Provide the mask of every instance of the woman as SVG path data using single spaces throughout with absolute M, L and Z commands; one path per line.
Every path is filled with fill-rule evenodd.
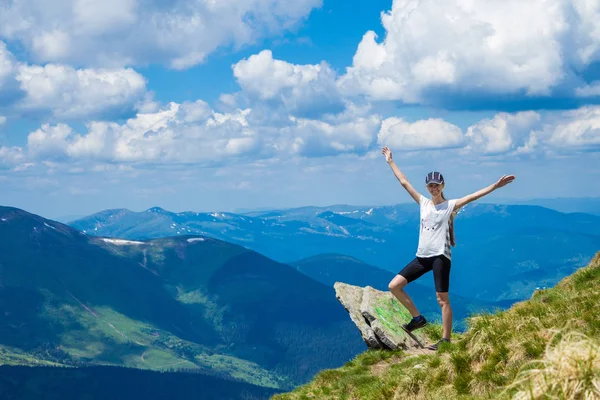
M 407 331 L 411 332 L 426 325 L 427 321 L 419 312 L 409 296 L 404 290 L 405 286 L 433 269 L 437 300 L 442 310 L 443 339 L 427 348 L 436 350 L 441 342 L 450 342 L 452 324 L 452 311 L 448 296 L 451 261 L 451 248 L 454 244 L 454 233 L 452 227 L 453 213 L 465 205 L 482 197 L 512 182 L 516 176 L 504 176 L 495 183 L 483 189 L 459 199 L 446 200 L 443 193 L 445 183 L 442 175 L 438 172 L 431 172 L 426 177 L 426 187 L 432 199 L 425 198 L 413 188 L 404 175 L 393 161 L 390 149 L 386 146 L 381 150 L 396 177 L 411 196 L 420 206 L 420 230 L 418 247 L 415 259 L 408 264 L 389 284 L 390 291 L 408 310 L 413 317 L 411 321 L 402 327 Z

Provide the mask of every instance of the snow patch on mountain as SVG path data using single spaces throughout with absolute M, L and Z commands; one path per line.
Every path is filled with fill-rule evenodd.
M 144 242 L 127 240 L 122 239 L 118 239 L 102 238 L 103 241 L 116 245 L 133 245 L 144 244 Z

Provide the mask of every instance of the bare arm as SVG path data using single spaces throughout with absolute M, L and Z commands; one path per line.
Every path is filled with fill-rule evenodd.
M 492 192 L 497 189 L 502 187 L 514 181 L 515 177 L 514 175 L 505 175 L 495 183 L 489 186 L 478 191 L 463 197 L 457 200 L 455 205 L 454 210 L 457 210 L 469 203 L 474 201 Z
M 421 195 L 414 189 L 406 177 L 398 167 L 395 163 L 392 158 L 392 154 L 389 148 L 387 146 L 382 149 L 382 154 L 384 154 L 387 162 L 389 166 L 390 166 L 396 177 L 401 184 L 416 202 L 420 204 L 420 199 Z

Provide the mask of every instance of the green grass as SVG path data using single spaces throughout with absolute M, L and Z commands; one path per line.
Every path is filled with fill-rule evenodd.
M 278 388 L 282 380 L 273 373 L 262 368 L 255 363 L 225 354 L 219 354 L 198 344 L 183 340 L 169 332 L 160 329 L 148 323 L 132 319 L 108 307 L 94 307 L 95 316 L 78 305 L 64 304 L 56 309 L 47 303 L 45 313 L 49 317 L 62 322 L 66 326 L 73 326 L 74 321 L 79 324 L 79 329 L 70 328 L 61 338 L 60 347 L 74 360 L 82 362 L 92 362 L 96 365 L 112 365 L 153 370 L 180 370 L 203 369 L 225 374 L 246 382 L 266 387 Z M 27 364 L 18 360 L 13 365 Z
M 49 361 L 41 359 L 31 354 L 20 349 L 16 348 L 10 346 L 0 345 L 0 365 L 25 366 L 52 366 L 56 367 L 60 366 L 64 366 L 63 364 L 56 362 Z
M 265 387 L 278 388 L 284 379 L 266 371 L 256 364 L 251 362 L 234 357 L 220 354 L 200 354 L 194 358 L 203 365 L 208 366 L 212 369 L 226 371 L 233 377 L 246 382 Z
M 367 351 L 340 368 L 321 372 L 311 382 L 285 394 L 275 395 L 273 400 L 326 399 L 499 399 L 509 399 L 519 390 L 512 383 L 536 365 L 535 361 L 548 354 L 547 348 L 565 333 L 577 332 L 585 336 L 595 345 L 600 344 L 600 316 L 598 312 L 600 301 L 600 252 L 589 265 L 562 281 L 555 287 L 534 293 L 531 299 L 514 305 L 511 309 L 494 314 L 480 314 L 468 319 L 469 328 L 463 335 L 455 335 L 452 344 L 442 346 L 437 353 L 424 355 L 413 355 L 400 351 Z M 440 336 L 441 326 L 431 325 L 424 334 L 434 339 Z M 584 379 L 590 380 L 590 371 Z

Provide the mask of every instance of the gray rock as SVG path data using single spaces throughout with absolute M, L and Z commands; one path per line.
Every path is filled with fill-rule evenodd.
M 408 312 L 390 292 L 383 292 L 368 286 L 364 288 L 343 283 L 337 281 L 334 286 L 336 292 L 336 296 L 350 315 L 352 320 L 359 330 L 368 347 L 374 349 L 381 348 L 395 350 L 401 349 L 406 350 L 421 348 L 428 339 L 422 331 L 416 331 L 409 334 L 400 327 L 412 318 Z
M 361 287 L 346 284 L 341 282 L 336 282 L 334 286 L 336 297 L 349 314 L 351 319 L 359 330 L 363 339 L 369 348 L 374 349 L 379 349 L 383 347 L 373 330 L 360 312 L 360 305 L 362 301 L 363 291 Z

